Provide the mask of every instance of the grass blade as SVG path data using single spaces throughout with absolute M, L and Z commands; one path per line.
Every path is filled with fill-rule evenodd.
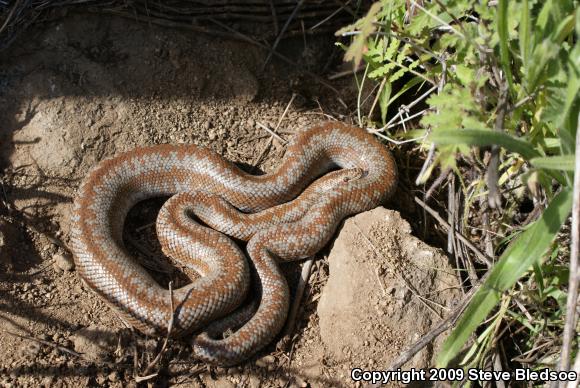
M 530 55 L 530 15 L 529 11 L 528 0 L 524 0 L 522 4 L 521 17 L 520 21 L 519 36 L 519 41 L 521 57 L 524 68 L 525 69 L 528 63 Z
M 542 156 L 534 148 L 531 144 L 526 141 L 516 138 L 506 133 L 502 132 L 488 130 L 466 129 L 440 130 L 434 131 L 429 137 L 430 141 L 438 145 L 446 145 L 463 144 L 475 146 L 480 146 L 499 145 L 511 151 L 518 153 L 528 160 L 537 157 Z
M 573 192 L 569 189 L 563 189 L 552 201 L 540 218 L 535 222 L 514 241 L 510 245 L 502 255 L 487 279 L 476 293 L 454 330 L 446 340 L 438 356 L 437 365 L 441 367 L 447 366 L 459 353 L 470 336 L 487 316 L 500 300 L 502 292 L 511 288 L 520 277 L 536 263 L 540 262 L 543 256 L 555 237 L 571 211 Z
M 506 76 L 510 91 L 514 89 L 513 85 L 510 62 L 508 45 L 509 41 L 508 23 L 507 19 L 508 9 L 508 0 L 499 0 L 497 15 L 498 33 L 499 37 L 500 51 L 500 58 L 501 64 Z
M 574 171 L 575 164 L 574 155 L 561 155 L 559 156 L 539 157 L 531 159 L 530 162 L 534 167 L 555 170 Z

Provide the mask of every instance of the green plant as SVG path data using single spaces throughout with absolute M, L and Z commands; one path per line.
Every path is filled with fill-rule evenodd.
M 489 196 L 491 207 L 497 206 L 502 192 L 514 192 L 520 197 L 529 196 L 546 205 L 538 219 L 526 225 L 513 224 L 508 228 L 497 227 L 496 231 L 508 234 L 509 243 L 503 252 L 499 241 L 495 241 L 495 251 L 501 254 L 443 346 L 438 358 L 438 365 L 445 366 L 459 355 L 468 340 L 487 318 L 487 325 L 460 361 L 464 365 L 481 365 L 502 329 L 515 321 L 529 330 L 532 347 L 535 334 L 554 324 L 563 326 L 561 315 L 552 312 L 542 325 L 514 308 L 524 294 L 538 306 L 556 300 L 561 308 L 565 285 L 559 262 L 561 255 L 550 256 L 547 252 L 558 252 L 556 237 L 569 216 L 572 204 L 575 140 L 579 124 L 580 56 L 580 14 L 577 0 L 474 1 L 458 0 L 423 2 L 389 0 L 374 4 L 366 17 L 337 33 L 343 36 L 353 36 L 352 43 L 347 50 L 345 59 L 366 62 L 365 79 L 376 80 L 379 86 L 373 106 L 366 116 L 359 114 L 360 125 L 380 127 L 377 132 L 386 131 L 389 137 L 414 137 L 422 139 L 421 145 L 434 151 L 434 158 L 428 161 L 417 182 L 427 182 L 438 165 L 444 171 L 453 171 L 461 179 L 463 167 L 484 166 L 479 178 L 472 181 L 461 180 L 465 198 L 464 219 L 474 210 L 479 196 Z M 421 113 L 420 128 L 406 133 L 389 133 L 393 120 L 386 122 L 389 110 L 401 95 L 411 92 L 429 83 L 438 90 L 427 98 L 428 109 Z M 517 203 L 507 203 L 503 213 L 504 222 L 517 214 Z M 380 123 L 373 122 L 373 109 L 377 104 L 380 110 Z M 405 80 L 397 93 L 393 89 L 394 83 Z M 487 149 L 488 164 L 481 160 L 481 153 Z M 529 310 L 547 314 L 543 308 Z M 487 176 L 487 185 L 481 184 Z

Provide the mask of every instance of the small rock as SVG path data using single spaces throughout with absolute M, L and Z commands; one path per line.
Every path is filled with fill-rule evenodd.
M 265 367 L 274 363 L 276 359 L 275 358 L 275 357 L 271 355 L 267 355 L 255 361 L 256 366 L 261 367 Z
M 248 384 L 250 388 L 260 388 L 261 384 L 260 380 L 257 376 L 253 375 L 250 375 L 249 380 L 249 384 Z
M 55 269 L 65 272 L 66 271 L 72 271 L 74 268 L 74 262 L 71 258 L 61 254 L 57 254 L 53 256 L 54 260 L 54 263 Z
M 34 359 L 39 353 L 41 349 L 40 345 L 38 342 L 28 341 L 24 341 L 19 350 L 20 355 L 26 358 L 27 359 Z
M 114 382 L 118 381 L 119 380 L 119 376 L 118 372 L 114 371 L 115 372 L 110 373 L 107 377 L 109 381 Z
M 295 377 L 295 382 L 298 387 L 302 388 L 306 388 L 308 385 L 308 383 L 300 377 L 298 376 Z
M 50 387 L 53 385 L 54 381 L 54 376 L 47 376 L 41 380 L 40 384 L 44 387 Z

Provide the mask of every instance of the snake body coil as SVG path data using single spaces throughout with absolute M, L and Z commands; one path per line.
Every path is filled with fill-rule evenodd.
M 395 162 L 387 149 L 371 135 L 360 129 L 333 122 L 328 122 L 296 134 L 288 146 L 283 162 L 274 173 L 258 176 L 247 174 L 214 152 L 191 145 L 160 145 L 137 149 L 101 162 L 90 173 L 81 186 L 74 204 L 73 226 L 71 232 L 72 248 L 79 273 L 89 285 L 131 325 L 148 334 L 166 334 L 173 313 L 172 336 L 207 329 L 194 340 L 194 356 L 212 363 L 230 365 L 241 362 L 271 341 L 280 331 L 286 319 L 289 301 L 288 286 L 276 262 L 300 259 L 313 255 L 329 241 L 339 224 L 345 217 L 376 207 L 394 191 L 397 179 Z M 173 290 L 174 312 L 169 301 L 169 291 L 161 287 L 126 251 L 122 239 L 124 221 L 129 210 L 140 200 L 161 196 L 171 196 L 159 213 L 156 228 L 164 253 L 196 271 L 201 277 L 183 287 Z M 228 328 L 228 316 L 242 303 L 250 283 L 250 264 L 257 275 L 254 282 L 260 299 L 249 320 L 227 338 L 215 338 L 216 328 Z M 225 234 L 246 241 L 249 264 L 244 254 Z M 197 224 L 193 215 L 216 230 Z

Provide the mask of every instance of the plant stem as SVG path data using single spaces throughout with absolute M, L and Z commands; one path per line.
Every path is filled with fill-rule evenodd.
M 575 329 L 578 316 L 577 302 L 578 300 L 578 286 L 580 282 L 579 256 L 580 244 L 580 116 L 579 114 L 577 124 L 575 158 L 575 168 L 573 192 L 573 201 L 571 229 L 571 243 L 570 268 L 568 292 L 566 312 L 566 321 L 564 329 L 561 356 L 559 366 L 559 371 L 570 370 L 570 353 L 572 341 L 574 337 Z M 580 357 L 580 352 L 576 357 Z

